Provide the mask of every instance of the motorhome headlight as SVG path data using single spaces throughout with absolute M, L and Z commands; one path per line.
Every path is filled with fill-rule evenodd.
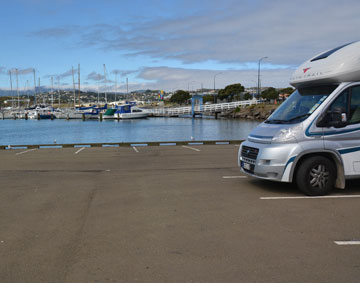
M 272 139 L 272 142 L 280 142 L 278 143 L 285 142 L 296 142 L 296 135 L 303 130 L 302 124 L 292 127 L 288 128 L 279 130 L 280 131 L 276 133 Z

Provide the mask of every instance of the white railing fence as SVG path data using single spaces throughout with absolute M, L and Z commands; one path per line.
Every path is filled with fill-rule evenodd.
M 196 105 L 193 110 L 197 113 L 210 113 L 221 112 L 227 110 L 232 110 L 238 107 L 242 107 L 257 104 L 261 101 L 258 100 L 248 100 L 244 101 L 240 101 L 227 103 L 222 103 L 205 105 L 199 106 L 201 105 Z M 151 113 L 155 115 L 166 115 L 171 116 L 187 114 L 192 114 L 192 109 L 191 105 L 186 107 L 167 108 L 163 108 L 147 109 L 147 112 Z

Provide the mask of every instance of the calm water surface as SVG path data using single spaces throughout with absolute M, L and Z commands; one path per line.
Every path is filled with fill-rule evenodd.
M 149 119 L 112 121 L 102 121 L 62 120 L 0 120 L 0 145 L 18 145 L 41 144 L 53 144 L 55 140 L 57 144 L 78 143 L 134 142 L 159 141 L 188 141 L 193 137 L 197 140 L 236 140 L 245 139 L 252 129 L 258 125 L 258 121 L 245 120 L 207 119 L 175 118 L 147 118 Z

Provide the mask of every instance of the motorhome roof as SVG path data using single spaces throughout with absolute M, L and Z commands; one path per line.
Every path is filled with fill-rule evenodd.
M 348 43 L 321 53 L 310 59 L 304 63 L 295 71 L 290 80 L 290 84 L 297 88 L 309 85 L 331 83 L 337 83 L 355 81 L 360 81 L 360 41 Z

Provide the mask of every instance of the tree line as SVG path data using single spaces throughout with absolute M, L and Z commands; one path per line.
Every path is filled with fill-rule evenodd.
M 248 100 L 253 98 L 254 95 L 257 99 L 261 98 L 269 101 L 279 99 L 285 98 L 286 96 L 291 94 L 295 90 L 291 87 L 281 89 L 277 89 L 270 87 L 261 92 L 260 97 L 256 96 L 258 95 L 245 92 L 245 87 L 238 83 L 236 84 L 232 84 L 225 87 L 226 88 L 218 90 L 217 98 L 222 101 L 226 101 L 230 102 L 231 101 Z M 191 98 L 190 92 L 182 90 L 178 90 L 170 97 L 170 102 L 179 104 L 183 104 L 189 102 Z M 214 95 L 204 95 L 203 98 L 204 103 L 209 101 L 210 102 L 214 102 Z

